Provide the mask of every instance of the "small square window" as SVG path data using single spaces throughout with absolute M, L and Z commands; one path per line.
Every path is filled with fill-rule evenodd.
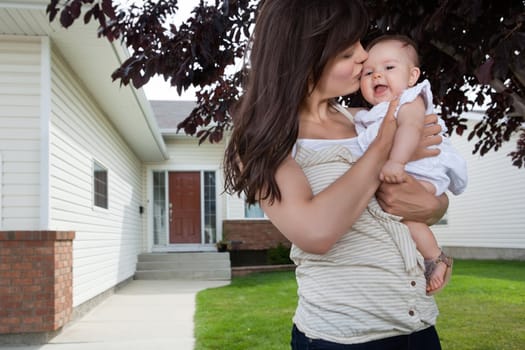
M 260 203 L 256 203 L 252 205 L 251 205 L 245 202 L 245 218 L 265 218 L 265 215 L 259 204 Z
M 94 161 L 94 171 L 93 175 L 94 183 L 94 204 L 95 206 L 107 209 L 108 207 L 108 170 L 98 163 Z

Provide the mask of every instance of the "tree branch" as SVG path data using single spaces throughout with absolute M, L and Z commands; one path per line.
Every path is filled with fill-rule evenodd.
M 510 95 L 513 101 L 513 105 L 515 112 L 508 116 L 517 117 L 525 120 L 525 101 L 517 93 L 513 92 Z M 507 89 L 503 82 L 498 79 L 493 79 L 490 83 L 490 85 L 496 92 L 501 93 L 505 92 Z
M 510 116 L 514 117 L 518 117 L 525 120 L 525 100 L 515 92 L 512 92 L 510 95 L 513 101 L 512 105 L 516 111 Z M 435 40 L 431 40 L 431 44 L 444 53 L 458 62 L 462 62 L 462 57 L 456 54 L 456 51 L 454 47 L 441 42 Z M 508 89 L 500 79 L 493 79 L 489 84 L 497 93 L 503 93 Z M 520 83 L 525 83 L 525 72 L 521 71 L 513 70 L 511 66 L 511 70 Z

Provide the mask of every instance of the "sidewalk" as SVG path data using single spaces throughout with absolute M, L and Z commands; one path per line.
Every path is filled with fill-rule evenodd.
M 0 345 L 0 349 L 5 350 L 152 350 L 192 350 L 194 345 L 193 328 L 193 318 L 195 310 L 195 296 L 197 292 L 204 289 L 228 285 L 230 281 L 213 281 L 133 280 L 127 285 L 109 297 L 81 318 L 64 327 L 62 332 L 45 345 Z

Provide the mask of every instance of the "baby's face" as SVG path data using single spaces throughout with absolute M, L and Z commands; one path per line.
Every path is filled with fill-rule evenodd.
M 368 58 L 364 63 L 360 84 L 361 91 L 365 99 L 373 105 L 386 101 L 390 101 L 395 97 L 399 96 L 405 89 L 412 85 L 417 81 L 417 77 L 413 79 L 412 69 L 414 66 L 408 54 L 407 48 L 400 42 L 391 40 L 378 43 L 371 48 L 368 53 Z

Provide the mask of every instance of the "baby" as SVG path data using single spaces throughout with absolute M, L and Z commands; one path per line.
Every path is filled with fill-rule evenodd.
M 454 150 L 445 134 L 446 127 L 440 118 L 439 122 L 443 131 L 443 141 L 439 147 L 441 151 L 438 156 L 409 162 L 419 142 L 424 124 L 424 115 L 433 113 L 432 93 L 428 80 L 416 84 L 420 76 L 419 61 L 416 45 L 410 38 L 399 35 L 385 35 L 374 40 L 367 46 L 368 58 L 364 63 L 361 81 L 361 92 L 364 98 L 374 106 L 371 110 L 358 112 L 355 117 L 355 122 L 359 144 L 364 152 L 375 137 L 390 101 L 396 97 L 401 98 L 396 116 L 398 127 L 389 159 L 385 164 L 379 179 L 388 183 L 401 183 L 405 181 L 407 173 L 413 175 L 429 192 L 439 195 L 448 190 L 457 195 L 464 191 L 467 183 L 466 161 Z M 450 278 L 453 260 L 442 252 L 431 230 L 424 222 L 402 221 L 407 225 L 418 250 L 425 259 L 425 275 L 427 279 L 427 294 L 434 294 L 443 288 Z

